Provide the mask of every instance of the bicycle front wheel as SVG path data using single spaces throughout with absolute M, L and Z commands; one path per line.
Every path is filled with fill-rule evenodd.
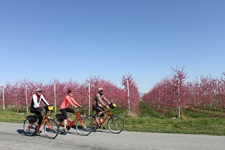
M 88 119 L 91 121 L 92 125 L 92 131 L 95 132 L 97 128 L 97 124 L 95 116 L 91 115 L 87 115 Z
M 82 117 L 78 119 L 75 125 L 76 127 L 77 132 L 81 135 L 84 136 L 85 136 L 89 135 L 92 131 L 92 124 L 89 118 L 87 117 Z
M 34 136 L 36 134 L 35 130 L 36 132 L 36 128 L 31 121 L 27 118 L 27 119 L 24 120 L 23 127 L 24 133 L 28 136 Z
M 47 137 L 51 139 L 55 139 L 57 136 L 59 132 L 59 128 L 56 122 L 52 119 L 48 119 L 44 124 L 43 129 L 44 127 L 44 132 Z
M 118 134 L 123 130 L 124 126 L 124 122 L 120 117 L 116 116 L 111 116 L 108 121 L 107 124 L 109 131 L 115 134 Z
M 59 134 L 63 134 L 65 131 L 64 132 L 64 127 L 63 122 L 59 122 L 56 118 L 54 119 L 53 119 L 57 124 L 59 128 Z

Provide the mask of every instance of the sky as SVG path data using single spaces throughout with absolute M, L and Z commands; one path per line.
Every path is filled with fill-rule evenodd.
M 47 83 L 56 79 L 63 82 L 72 80 L 82 83 L 93 77 L 97 77 L 111 82 L 121 88 L 122 76 L 131 75 L 138 87 L 139 91 L 145 93 L 151 90 L 154 86 L 163 79 L 173 74 L 172 68 L 183 69 L 187 76 L 187 80 L 192 81 L 204 76 L 210 76 L 216 78 L 220 78 L 225 69 L 225 1 L 223 0 L 0 0 L 0 84 L 4 84 L 8 82 L 13 83 L 26 79 L 31 81 Z

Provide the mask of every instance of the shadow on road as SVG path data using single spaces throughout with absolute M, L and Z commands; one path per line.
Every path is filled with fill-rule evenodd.
M 24 130 L 22 129 L 18 129 L 17 132 L 18 134 L 26 136 Z
M 99 132 L 110 133 L 110 131 L 108 130 L 100 129 L 96 129 L 91 132 Z
M 23 129 L 17 129 L 17 133 L 23 136 L 34 137 L 34 136 L 38 136 L 44 138 L 48 138 L 44 135 L 40 135 L 40 134 L 30 136 L 26 135 Z

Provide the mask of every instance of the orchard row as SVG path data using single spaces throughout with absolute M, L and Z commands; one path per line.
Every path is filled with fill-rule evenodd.
M 95 77 L 88 80 L 84 83 L 80 84 L 76 82 L 72 81 L 66 82 L 60 82 L 59 80 L 55 80 L 47 84 L 31 82 L 26 80 L 19 82 L 13 83 L 15 84 L 8 83 L 4 85 L 4 95 L 2 89 L 0 92 L 0 102 L 1 100 L 0 106 L 6 105 L 4 107 L 11 106 L 19 107 L 22 106 L 30 106 L 31 98 L 32 94 L 34 94 L 37 87 L 43 88 L 43 94 L 49 103 L 53 104 L 55 101 L 57 108 L 61 104 L 68 90 L 74 90 L 74 99 L 78 102 L 85 107 L 89 105 L 89 100 L 92 103 L 93 98 L 96 93 L 99 87 L 103 87 L 105 90 L 105 96 L 111 101 L 115 103 L 120 107 L 126 108 L 129 104 L 131 108 L 137 106 L 140 98 L 139 97 L 138 90 L 136 84 L 133 80 L 132 75 L 127 75 L 123 76 L 121 84 L 123 85 L 123 88 L 120 88 L 108 81 Z M 131 101 L 128 104 L 128 98 Z M 4 98 L 4 104 L 2 103 Z M 126 87 L 129 86 L 129 90 L 128 87 Z M 129 91 L 129 96 L 128 94 Z
M 186 82 L 187 75 L 183 70 L 173 69 L 174 73 L 171 77 L 166 78 L 154 86 L 154 88 L 143 96 L 143 100 L 151 107 L 156 109 L 162 111 L 167 108 L 177 108 L 184 109 L 189 108 L 212 109 L 223 109 L 225 106 L 225 73 L 222 73 L 221 78 L 213 78 L 209 76 L 205 77 L 202 77 L 198 80 L 191 82 Z

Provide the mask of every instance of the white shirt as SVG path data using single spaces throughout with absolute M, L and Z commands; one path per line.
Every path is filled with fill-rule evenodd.
M 42 100 L 46 105 L 50 105 L 49 104 L 46 100 L 42 94 L 38 100 L 38 96 L 35 94 L 32 95 L 33 106 L 31 107 L 36 108 L 40 107 L 40 104 Z

